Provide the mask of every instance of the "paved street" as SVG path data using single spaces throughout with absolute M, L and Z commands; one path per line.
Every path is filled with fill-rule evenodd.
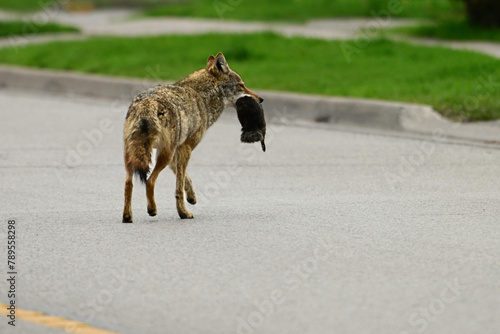
M 198 205 L 191 207 L 195 220 L 179 220 L 175 208 L 173 173 L 165 169 L 157 183 L 158 216 L 151 218 L 146 213 L 145 188 L 136 181 L 133 196 L 134 224 L 121 224 L 125 172 L 122 161 L 122 128 L 128 101 L 113 101 L 1 89 L 0 94 L 0 164 L 1 206 L 0 243 L 6 243 L 7 219 L 15 219 L 18 257 L 17 303 L 20 308 L 87 323 L 94 327 L 127 334 L 188 333 L 369 333 L 392 334 L 427 333 L 497 333 L 500 326 L 500 154 L 498 147 L 454 142 L 439 138 L 413 138 L 406 135 L 268 119 L 267 152 L 263 153 L 258 145 L 239 144 L 240 128 L 234 110 L 227 110 L 194 152 L 188 168 L 198 195 Z M 21 320 L 14 330 L 2 316 L 0 333 L 65 333 Z M 7 304 L 6 245 L 0 245 L 0 302 Z

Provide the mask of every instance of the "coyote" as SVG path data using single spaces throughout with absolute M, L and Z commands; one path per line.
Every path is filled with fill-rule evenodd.
M 207 129 L 219 118 L 225 108 L 234 107 L 237 99 L 243 96 L 250 96 L 262 103 L 263 99 L 246 88 L 240 76 L 230 68 L 223 54 L 219 52 L 215 58 L 212 54 L 207 60 L 206 69 L 201 69 L 171 85 L 157 85 L 137 95 L 132 102 L 128 110 L 124 127 L 124 157 L 126 173 L 124 211 L 122 223 L 129 223 L 133 222 L 131 204 L 133 184 L 133 175 L 137 174 L 142 182 L 146 184 L 147 210 L 150 216 L 156 216 L 157 210 L 154 195 L 155 183 L 161 171 L 168 165 L 176 176 L 176 188 L 175 193 L 177 212 L 181 219 L 193 218 L 192 213 L 188 211 L 184 198 L 185 191 L 188 203 L 195 205 L 197 201 L 191 179 L 186 172 L 192 150 L 198 145 Z M 149 176 L 153 148 L 157 149 L 156 165 Z

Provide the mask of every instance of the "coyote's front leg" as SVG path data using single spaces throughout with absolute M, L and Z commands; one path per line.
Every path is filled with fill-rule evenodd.
M 187 210 L 186 204 L 184 198 L 184 193 L 186 181 L 186 170 L 190 157 L 192 149 L 189 145 L 184 144 L 177 149 L 176 155 L 176 193 L 175 193 L 177 209 L 179 215 L 181 219 L 190 218 L 194 218 L 193 214 Z M 192 191 L 192 184 L 191 189 Z

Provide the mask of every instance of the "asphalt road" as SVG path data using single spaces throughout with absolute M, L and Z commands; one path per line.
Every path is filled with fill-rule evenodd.
M 123 333 L 397 333 L 498 333 L 500 322 L 500 156 L 499 148 L 452 142 L 439 138 L 425 140 L 387 133 L 372 133 L 364 130 L 269 120 L 267 152 L 261 152 L 259 146 L 239 144 L 239 126 L 234 111 L 228 110 L 209 132 L 193 154 L 189 169 L 200 202 L 192 208 L 195 220 L 179 220 L 175 208 L 173 173 L 166 169 L 157 182 L 158 217 L 147 216 L 144 186 L 135 183 L 133 203 L 135 224 L 122 224 L 124 172 L 121 131 L 128 101 L 93 100 L 76 96 L 45 95 L 0 89 L 0 198 L 1 206 L 0 243 L 7 243 L 7 219 L 16 219 L 18 287 L 18 307 L 87 323 L 95 327 Z M 13 329 L 4 318 L 0 322 L 0 333 L 64 333 L 22 321 Z M 6 245 L 1 245 L 0 302 L 7 303 Z

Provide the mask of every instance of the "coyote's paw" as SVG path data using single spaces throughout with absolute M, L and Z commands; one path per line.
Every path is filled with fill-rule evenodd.
M 186 200 L 188 200 L 186 201 L 192 205 L 195 205 L 197 203 L 197 199 L 195 195 L 196 194 L 191 194 L 193 195 L 188 195 Z
M 181 219 L 190 219 L 194 218 L 193 214 L 189 212 L 180 212 L 179 215 Z
M 157 215 L 157 211 L 156 208 L 150 209 L 152 208 L 147 208 L 147 211 L 150 216 L 152 216 L 152 217 Z
M 133 223 L 132 217 L 130 215 L 126 214 L 123 215 L 122 223 Z

